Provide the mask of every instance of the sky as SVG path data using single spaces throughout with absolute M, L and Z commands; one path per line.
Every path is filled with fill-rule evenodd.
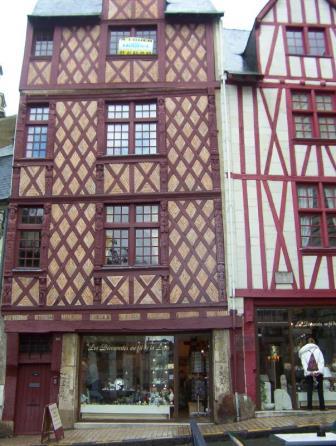
M 25 39 L 27 15 L 32 12 L 37 0 L 0 0 L 0 15 L 1 19 L 0 34 L 0 63 L 3 69 L 3 76 L 0 76 L 0 91 L 4 93 L 7 105 L 6 110 L 6 115 L 9 116 L 17 113 L 19 98 L 19 84 L 23 55 Z M 266 0 L 212 0 L 218 9 L 224 10 L 224 16 L 223 23 L 226 28 L 247 29 L 251 29 L 253 25 L 254 19 L 259 12 L 267 2 Z

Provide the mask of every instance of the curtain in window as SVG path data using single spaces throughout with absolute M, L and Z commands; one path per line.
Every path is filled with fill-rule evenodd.
M 332 187 L 325 187 L 324 190 L 326 205 L 327 208 L 335 208 L 335 189 Z
M 316 186 L 303 186 L 299 188 L 299 208 L 316 208 L 317 206 L 317 193 Z
M 300 218 L 301 236 L 302 246 L 303 248 L 309 246 L 310 237 L 312 233 L 311 221 L 311 217 L 307 216 L 301 216 Z

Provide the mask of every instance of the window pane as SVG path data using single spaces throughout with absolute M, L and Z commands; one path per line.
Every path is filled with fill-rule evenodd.
M 321 234 L 320 215 L 301 215 L 300 218 L 301 237 L 302 247 L 312 247 L 321 246 Z
M 138 118 L 156 118 L 157 116 L 157 107 L 156 103 L 148 103 L 146 104 L 136 104 L 135 109 L 135 117 Z
M 158 246 L 158 229 L 136 229 L 136 264 L 145 264 L 158 265 L 159 261 Z
M 128 119 L 129 117 L 129 105 L 127 104 L 111 104 L 109 105 L 108 106 L 108 119 Z
M 119 43 L 120 39 L 131 36 L 130 31 L 130 30 L 123 29 L 125 30 L 112 30 L 110 34 L 110 54 L 113 55 L 117 55 L 118 53 Z
M 23 267 L 31 268 L 32 267 L 39 267 L 40 255 L 40 231 L 21 231 L 20 234 L 19 246 L 18 259 L 18 266 Z
M 43 222 L 43 218 L 44 212 L 43 208 L 22 208 L 21 211 L 21 223 L 26 224 L 42 224 Z
M 113 229 L 106 231 L 105 256 L 105 264 L 110 265 L 128 265 L 128 230 L 121 230 Z
M 137 223 L 150 222 L 156 223 L 160 220 L 158 220 L 159 216 L 159 206 L 157 205 L 138 205 L 140 206 L 136 206 L 136 221 Z
M 49 107 L 32 107 L 30 108 L 29 119 L 31 121 L 48 121 L 49 117 Z
M 301 30 L 287 30 L 286 34 L 287 38 L 287 40 L 288 50 L 290 54 L 299 55 L 303 55 L 304 53 L 303 37 L 302 32 Z
M 305 93 L 293 93 L 292 96 L 292 108 L 295 110 L 309 110 L 310 108 L 310 95 Z
M 157 153 L 157 123 L 139 123 L 135 125 L 135 154 L 153 154 Z
M 309 54 L 311 55 L 318 56 L 322 56 L 326 55 L 326 47 L 325 40 L 324 31 L 318 31 L 314 30 L 316 31 L 308 31 L 309 50 Z
M 336 186 L 330 185 L 332 186 L 326 186 L 324 187 L 325 205 L 326 208 L 335 209 L 336 209 Z
M 333 96 L 331 95 L 322 94 L 317 94 L 316 97 L 316 107 L 318 111 L 333 111 Z
M 109 223 L 128 223 L 129 221 L 129 207 L 127 206 L 108 206 L 106 209 L 106 221 Z
M 311 116 L 296 116 L 298 115 L 294 116 L 295 132 L 295 137 L 300 138 L 312 138 L 313 135 L 312 130 L 312 120 Z
M 29 126 L 28 129 L 27 134 L 26 153 L 26 157 L 31 158 L 43 158 L 46 156 L 47 136 L 47 126 Z
M 336 214 L 332 215 L 329 215 L 327 218 L 327 226 L 328 234 L 329 246 L 336 246 Z
M 136 37 L 147 39 L 149 39 L 153 41 L 153 54 L 157 54 L 157 35 L 156 30 L 150 29 L 137 29 L 135 33 Z
M 109 124 L 107 127 L 107 155 L 127 155 L 129 151 L 129 124 Z
M 311 185 L 301 185 L 297 187 L 298 200 L 299 208 L 317 208 L 318 206 L 318 191 L 317 186 Z
M 332 139 L 336 139 L 336 117 L 318 117 L 320 136 L 321 138 Z
M 37 56 L 52 56 L 53 48 L 53 31 L 47 30 L 40 31 L 42 30 L 35 32 L 35 44 L 34 55 Z

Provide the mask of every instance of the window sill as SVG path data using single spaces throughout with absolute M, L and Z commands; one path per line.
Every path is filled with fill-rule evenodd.
M 301 248 L 300 251 L 302 255 L 335 255 L 336 253 L 336 247 L 311 247 L 309 248 Z
M 97 160 L 101 161 L 110 162 L 114 161 L 131 162 L 147 161 L 150 160 L 156 161 L 160 161 L 160 159 L 165 158 L 165 155 L 160 153 L 152 154 L 138 154 L 130 153 L 132 154 L 122 155 L 102 155 L 97 157 Z
M 336 138 L 334 139 L 326 139 L 313 137 L 311 138 L 293 138 L 293 143 L 296 144 L 307 144 L 326 145 L 335 144 L 336 140 Z
M 48 56 L 38 56 L 32 55 L 30 58 L 31 61 L 36 61 L 34 60 L 41 61 L 51 61 L 52 59 L 52 55 Z
M 17 267 L 12 269 L 12 273 L 15 275 L 22 275 L 20 274 L 27 275 L 34 275 L 38 276 L 45 272 L 43 269 L 39 268 L 23 268 Z
M 115 272 L 115 271 L 127 273 L 134 272 L 139 273 L 137 272 L 142 272 L 155 271 L 159 272 L 163 271 L 168 273 L 168 268 L 167 266 L 157 265 L 148 265 L 126 266 L 121 266 L 115 265 L 117 266 L 109 265 L 104 265 L 101 267 L 95 268 L 95 272 Z
M 328 59 L 332 59 L 332 56 L 328 55 L 320 55 L 302 54 L 298 54 L 286 53 L 286 56 L 295 57 L 313 58 L 319 58 Z
M 136 60 L 140 59 L 143 60 L 154 60 L 158 59 L 158 54 L 149 55 L 139 54 L 137 55 L 108 55 L 107 54 L 106 59 L 110 61 L 111 60 Z

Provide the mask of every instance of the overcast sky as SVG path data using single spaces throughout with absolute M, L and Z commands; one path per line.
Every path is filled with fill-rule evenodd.
M 0 15 L 1 19 L 0 34 L 0 63 L 3 69 L 3 76 L 0 76 L 0 91 L 5 93 L 5 98 L 7 103 L 6 114 L 8 116 L 17 113 L 19 97 L 18 89 L 23 55 L 26 27 L 26 16 L 31 13 L 36 3 L 36 0 L 0 0 Z M 267 2 L 267 0 L 212 0 L 217 7 L 225 12 L 224 19 L 224 26 L 228 28 L 251 29 L 255 17 L 262 8 Z

